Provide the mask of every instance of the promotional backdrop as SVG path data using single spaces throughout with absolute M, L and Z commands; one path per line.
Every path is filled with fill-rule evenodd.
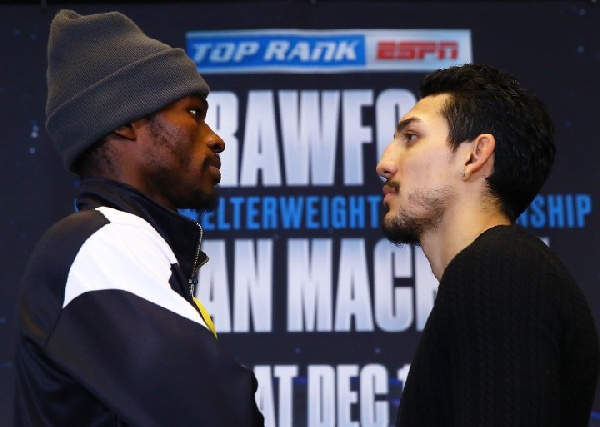
M 418 100 L 418 83 L 427 72 L 462 62 L 488 63 L 510 71 L 545 101 L 557 127 L 557 161 L 548 182 L 519 221 L 546 242 L 567 265 L 589 301 L 598 325 L 600 321 L 599 191 L 598 74 L 600 62 L 600 11 L 595 1 L 510 2 L 288 2 L 265 1 L 132 5 L 0 5 L 0 148 L 2 156 L 0 205 L 2 266 L 0 312 L 0 425 L 11 425 L 13 332 L 19 279 L 34 243 L 50 224 L 71 212 L 78 179 L 65 171 L 44 130 L 46 45 L 49 23 L 60 7 L 72 8 L 83 14 L 118 10 L 130 16 L 148 35 L 186 50 L 211 87 L 208 122 L 225 141 L 219 209 L 213 214 L 182 211 L 202 224 L 205 231 L 203 249 L 211 259 L 201 270 L 197 294 L 214 318 L 221 342 L 244 364 L 254 369 L 259 381 L 257 399 L 269 426 L 320 427 L 392 426 L 415 347 L 434 301 L 437 283 L 420 248 L 411 246 L 394 247 L 380 233 L 382 181 L 373 170 L 384 147 L 393 137 L 396 121 Z M 590 425 L 600 425 L 600 403 L 597 395 Z

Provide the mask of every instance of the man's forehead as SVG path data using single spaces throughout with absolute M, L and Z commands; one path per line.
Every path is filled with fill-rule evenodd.
M 441 119 L 445 119 L 441 113 L 446 102 L 451 95 L 446 94 L 441 94 L 437 95 L 433 95 L 422 98 L 400 119 L 399 124 L 404 123 L 405 126 L 411 123 L 426 123 L 432 120 Z
M 430 95 L 420 99 L 417 103 L 413 108 L 422 111 L 426 112 L 430 114 L 440 114 L 444 106 L 451 96 L 450 94 L 442 94 Z
M 205 96 L 201 94 L 190 94 L 188 97 L 190 100 L 203 103 L 204 104 L 208 105 L 208 101 L 206 100 L 206 96 Z

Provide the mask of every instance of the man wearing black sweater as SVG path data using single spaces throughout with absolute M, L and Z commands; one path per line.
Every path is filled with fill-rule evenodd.
M 377 166 L 377 173 L 386 179 L 383 189 L 386 212 L 383 224 L 384 233 L 394 243 L 416 243 L 421 245 L 440 284 L 436 300 L 413 359 L 398 413 L 397 426 L 407 427 L 536 426 L 587 427 L 600 366 L 598 336 L 590 310 L 581 291 L 557 256 L 540 240 L 515 224 L 516 219 L 540 190 L 553 164 L 555 151 L 552 122 L 542 102 L 524 90 L 512 76 L 494 67 L 468 64 L 430 73 L 421 84 L 421 100 L 397 123 L 394 140 L 387 146 Z

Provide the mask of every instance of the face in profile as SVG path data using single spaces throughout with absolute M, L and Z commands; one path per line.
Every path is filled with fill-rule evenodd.
M 179 209 L 188 208 L 202 210 L 210 210 L 215 208 L 217 203 L 216 187 L 220 181 L 220 160 L 219 155 L 225 148 L 224 142 L 205 122 L 208 105 L 205 99 L 199 96 L 188 96 L 163 109 L 151 117 L 146 124 L 146 152 L 144 162 L 144 169 L 146 188 L 145 192 L 171 209 Z
M 382 222 L 382 229 L 387 238 L 394 243 L 418 243 L 425 234 L 436 230 L 443 220 L 445 212 L 455 202 L 455 192 L 454 183 L 459 175 L 460 167 L 456 165 L 455 156 L 447 141 L 449 129 L 447 120 L 441 115 L 441 109 L 450 95 L 443 94 L 423 98 L 398 122 L 393 140 L 386 148 L 376 168 L 377 172 L 385 181 L 383 188 L 383 201 L 385 209 L 385 215 Z

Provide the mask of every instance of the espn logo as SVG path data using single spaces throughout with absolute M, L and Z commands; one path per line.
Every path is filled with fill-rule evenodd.
M 445 60 L 447 59 L 454 60 L 458 59 L 459 53 L 459 44 L 454 41 L 443 41 L 439 42 L 429 41 L 381 41 L 377 43 L 376 60 L 423 60 L 428 56 L 440 60 Z
M 472 62 L 471 34 L 469 30 L 391 30 L 389 31 L 374 31 L 366 36 L 368 49 L 367 66 L 370 70 L 393 71 L 413 71 L 426 72 L 461 64 Z

